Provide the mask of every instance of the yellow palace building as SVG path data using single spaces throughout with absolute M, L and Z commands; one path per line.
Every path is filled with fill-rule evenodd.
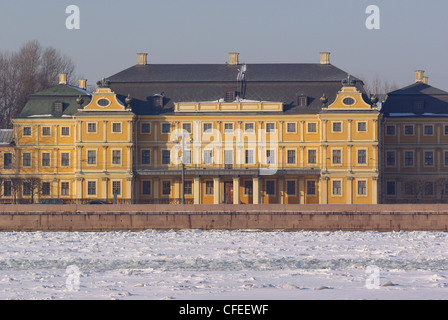
M 287 64 L 240 64 L 238 53 L 231 53 L 226 64 L 149 64 L 146 54 L 138 54 L 138 64 L 97 83 L 96 92 L 87 92 L 85 79 L 76 87 L 66 84 L 66 75 L 60 75 L 59 85 L 32 95 L 19 116 L 13 120 L 13 129 L 0 131 L 2 202 L 36 202 L 54 198 L 81 203 L 97 200 L 127 203 L 143 203 L 250 204 L 275 203 L 370 204 L 378 202 L 380 114 L 374 100 L 369 102 L 361 82 L 329 63 L 329 53 L 321 53 L 321 63 Z

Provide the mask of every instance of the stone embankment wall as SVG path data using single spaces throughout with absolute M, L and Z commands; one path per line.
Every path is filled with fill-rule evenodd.
M 435 204 L 431 205 L 403 205 L 398 205 L 0 205 L 0 231 L 138 231 L 150 229 L 165 230 L 195 229 L 208 230 L 236 230 L 245 229 L 297 231 L 303 230 L 314 231 L 422 231 L 448 231 L 448 205 Z

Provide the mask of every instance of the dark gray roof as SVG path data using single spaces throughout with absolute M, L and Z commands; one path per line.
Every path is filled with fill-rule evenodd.
M 109 77 L 111 88 L 122 101 L 129 94 L 133 97 L 132 108 L 136 114 L 152 114 L 173 112 L 174 102 L 216 101 L 225 98 L 226 92 L 236 91 L 239 97 L 250 100 L 284 102 L 285 112 L 302 114 L 319 113 L 322 107 L 320 99 L 324 93 L 328 99 L 328 104 L 334 101 L 342 86 L 341 81 L 347 78 L 347 73 L 332 65 L 312 64 L 247 64 L 246 76 L 242 88 L 241 83 L 237 83 L 237 75 L 243 65 L 225 65 L 195 64 L 187 65 L 160 64 L 156 65 L 137 65 Z M 162 109 L 156 109 L 152 107 L 152 100 L 154 96 L 160 94 L 164 96 Z M 302 107 L 298 106 L 298 97 L 302 95 L 307 97 L 307 106 Z M 365 93 L 362 82 L 358 80 L 357 85 L 358 89 Z M 368 101 L 366 95 L 364 100 Z
M 442 90 L 421 82 L 416 82 L 416 83 L 394 91 L 388 94 L 388 96 L 381 109 L 381 112 L 387 117 L 430 117 L 439 116 L 448 117 L 448 92 Z
M 8 145 L 12 142 L 14 137 L 13 130 L 14 129 L 0 129 L 0 145 Z
M 150 64 L 148 65 L 136 65 L 109 77 L 108 80 L 114 83 L 125 82 L 125 83 L 136 82 L 205 82 L 209 81 L 230 82 L 236 81 L 239 71 L 243 65 L 213 64 Z M 247 82 L 267 81 L 271 82 L 294 81 L 339 81 L 347 77 L 347 73 L 330 64 L 326 65 L 320 64 L 247 64 L 246 77 Z

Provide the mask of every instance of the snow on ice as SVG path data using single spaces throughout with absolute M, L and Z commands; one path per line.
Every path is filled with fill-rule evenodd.
M 22 232 L 0 233 L 0 299 L 63 299 L 67 300 L 84 299 L 151 299 L 203 300 L 226 299 L 238 300 L 375 299 L 448 299 L 448 233 L 428 232 L 273 232 L 262 232 L 254 230 L 230 231 L 206 231 L 192 230 L 164 232 L 149 230 L 141 232 L 68 233 Z

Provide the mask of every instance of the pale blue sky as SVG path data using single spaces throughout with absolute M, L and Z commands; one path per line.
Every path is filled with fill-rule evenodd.
M 109 76 L 135 64 L 137 60 L 136 52 L 149 52 L 149 63 L 226 63 L 230 51 L 240 52 L 240 60 L 247 63 L 296 62 L 319 62 L 319 51 L 331 51 L 331 63 L 352 74 L 370 79 L 377 76 L 401 86 L 413 83 L 415 70 L 422 69 L 429 78 L 430 84 L 448 91 L 448 16 L 448 0 L 415 1 L 411 0 L 309 0 L 229 0 L 225 1 L 207 0 L 170 0 L 156 1 L 130 0 L 122 1 L 100 0 L 39 0 L 0 0 L 0 51 L 14 51 L 27 41 L 37 39 L 44 46 L 52 46 L 71 57 L 76 64 L 77 72 L 88 78 L 88 84 L 94 84 L 103 76 Z M 68 16 L 64 11 L 68 5 L 77 5 L 81 10 L 80 30 L 67 30 L 64 24 Z M 365 26 L 367 6 L 373 4 L 380 8 L 380 30 L 368 30 Z

